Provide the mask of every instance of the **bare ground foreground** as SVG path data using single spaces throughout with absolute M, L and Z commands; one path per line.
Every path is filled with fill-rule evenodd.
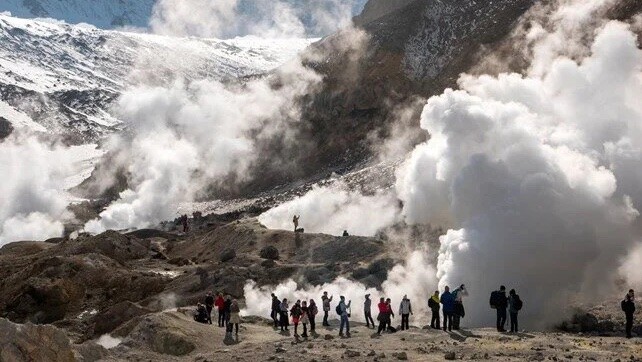
M 114 332 L 115 336 L 122 335 L 120 344 L 108 350 L 91 341 L 75 345 L 70 342 L 61 331 L 52 326 L 17 325 L 0 319 L 0 332 L 4 333 L 0 346 L 0 361 L 20 361 L 24 360 L 45 361 L 99 360 L 110 361 L 335 361 L 340 360 L 363 361 L 392 361 L 399 360 L 422 361 L 458 360 L 549 361 L 642 361 L 642 339 L 636 338 L 629 340 L 618 337 L 585 336 L 560 333 L 523 332 L 518 334 L 500 334 L 491 329 L 462 330 L 450 333 L 418 328 L 377 337 L 362 324 L 353 324 L 352 338 L 338 338 L 337 333 L 337 321 L 332 321 L 333 327 L 319 329 L 318 334 L 308 339 L 297 339 L 293 336 L 282 334 L 272 328 L 267 321 L 255 318 L 246 318 L 241 328 L 238 340 L 225 340 L 224 329 L 211 325 L 200 324 L 192 321 L 190 310 L 153 313 L 137 318 Z

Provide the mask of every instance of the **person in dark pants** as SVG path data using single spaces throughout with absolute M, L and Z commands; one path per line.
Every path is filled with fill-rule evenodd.
M 223 328 L 225 324 L 224 321 L 225 316 L 224 311 L 225 305 L 225 301 L 221 293 L 219 293 L 216 299 L 214 304 L 217 308 L 218 316 L 218 326 Z
M 278 328 L 279 325 L 279 321 L 280 307 L 281 302 L 275 294 L 271 294 L 272 298 L 271 309 L 271 315 L 270 315 L 274 323 L 274 329 Z
M 497 332 L 506 332 L 504 327 L 506 322 L 507 316 L 508 299 L 507 299 L 505 286 L 502 285 L 498 291 L 494 291 L 491 295 L 490 304 L 491 304 L 491 308 L 496 309 L 496 315 L 497 317 L 496 322 Z
M 230 295 L 227 295 L 225 299 L 224 306 L 224 321 L 226 329 L 227 332 L 231 332 L 231 328 L 230 321 L 231 313 L 232 299 Z
M 509 307 L 510 323 L 511 328 L 510 329 L 510 333 L 515 333 L 519 332 L 518 325 L 518 313 L 522 307 L 522 302 L 519 296 L 514 289 L 511 289 L 509 293 L 508 302 Z
M 439 291 L 435 291 L 431 297 L 428 302 L 428 306 L 432 313 L 431 324 L 431 328 L 436 329 L 440 329 L 441 326 L 440 321 L 440 314 L 439 316 L 440 308 L 440 302 Z
M 371 311 L 371 305 L 372 301 L 370 298 L 370 294 L 366 294 L 365 296 L 364 307 L 364 311 L 365 319 L 367 324 L 367 328 L 370 328 L 370 324 L 372 324 L 372 328 L 375 328 L 375 324 L 373 318 L 372 320 Z
M 288 319 L 289 306 L 286 298 L 284 298 L 280 305 L 280 323 L 281 331 L 283 332 L 288 331 L 289 322 Z
M 212 292 L 211 291 L 207 293 L 205 300 L 205 304 L 207 313 L 208 323 L 212 325 L 212 320 L 211 315 L 214 305 L 215 300 Z
M 328 297 L 328 293 L 324 291 L 322 298 L 321 296 L 322 301 L 322 305 L 324 313 L 323 322 L 323 326 L 329 326 L 328 317 L 329 311 L 331 310 L 330 305 L 331 300 L 332 302 L 333 296 Z
M 453 323 L 453 318 L 455 298 L 450 292 L 448 286 L 446 286 L 445 289 L 440 298 L 440 301 L 443 306 L 442 310 L 444 319 L 443 324 L 443 330 L 452 331 Z
M 635 305 L 634 294 L 634 290 L 630 289 L 621 304 L 622 310 L 624 311 L 626 319 L 626 338 L 632 338 L 632 333 L 633 319 L 636 308 Z
M 312 334 L 316 333 L 315 328 L 315 324 L 316 324 L 315 320 L 316 316 L 318 313 L 318 309 L 314 300 L 310 299 L 308 307 L 308 317 L 310 325 L 310 331 Z
M 400 314 L 402 318 L 401 325 L 401 330 L 408 330 L 409 328 L 409 316 L 414 313 L 412 311 L 412 306 L 410 301 L 405 294 L 400 304 L 399 310 L 399 314 Z
M 379 322 L 379 325 L 377 333 L 379 335 L 386 330 L 386 328 L 388 321 L 389 317 L 387 313 L 388 312 L 387 305 L 384 298 L 380 298 L 380 301 L 377 306 L 379 311 L 378 317 L 377 318 Z

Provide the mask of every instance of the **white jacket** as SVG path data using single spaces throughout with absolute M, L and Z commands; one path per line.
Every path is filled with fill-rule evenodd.
M 412 309 L 410 300 L 408 299 L 403 299 L 400 304 L 399 310 L 399 314 L 410 314 L 412 313 Z

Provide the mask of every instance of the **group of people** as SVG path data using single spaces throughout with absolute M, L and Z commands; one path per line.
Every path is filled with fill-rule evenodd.
M 272 293 L 271 318 L 276 329 L 287 332 L 290 326 L 294 325 L 294 336 L 299 337 L 299 324 L 304 330 L 300 337 L 307 338 L 309 334 L 316 335 L 316 320 L 319 310 L 314 299 L 295 301 L 291 307 L 287 298 L 280 299 Z M 449 287 L 445 286 L 443 294 L 436 290 L 428 300 L 428 307 L 432 313 L 430 326 L 434 329 L 442 329 L 446 331 L 459 330 L 460 321 L 465 315 L 463 300 L 469 293 L 463 284 L 451 292 Z M 195 320 L 200 322 L 212 324 L 212 313 L 215 308 L 218 315 L 218 327 L 226 327 L 226 335 L 235 331 L 237 338 L 240 320 L 240 309 L 237 301 L 229 296 L 224 297 L 220 292 L 215 299 L 213 292 L 208 292 L 203 305 L 199 302 Z M 502 285 L 498 290 L 492 292 L 489 300 L 490 308 L 496 310 L 496 331 L 515 333 L 519 332 L 518 315 L 524 304 L 514 288 L 506 294 L 506 287 Z M 394 316 L 391 299 L 382 297 L 377 305 L 378 311 L 377 319 L 379 323 L 376 335 L 397 330 L 391 324 Z M 340 319 L 339 336 L 350 337 L 351 301 L 346 301 L 345 296 L 341 296 L 335 310 Z M 626 336 L 631 339 L 635 304 L 634 292 L 631 288 L 620 305 L 626 316 Z M 409 317 L 413 315 L 412 304 L 408 297 L 404 296 L 399 306 L 398 313 L 401 317 L 401 330 L 409 330 Z M 323 313 L 322 326 L 331 326 L 328 321 L 333 297 L 324 292 L 321 298 L 321 306 Z M 375 323 L 372 317 L 372 302 L 370 294 L 366 294 L 363 306 L 364 315 L 367 328 L 376 328 Z M 509 316 L 510 318 L 510 331 L 504 329 Z M 443 324 L 440 317 L 440 309 L 443 316 Z
M 240 320 L 240 308 L 237 300 L 232 298 L 230 295 L 223 297 L 222 293 L 219 293 L 215 299 L 213 292 L 209 291 L 207 294 L 203 303 L 198 303 L 197 307 L 197 311 L 194 318 L 197 322 L 213 324 L 212 317 L 212 313 L 215 307 L 218 318 L 218 326 L 222 328 L 226 328 L 226 333 L 231 335 L 234 331 L 237 337 L 238 335 Z

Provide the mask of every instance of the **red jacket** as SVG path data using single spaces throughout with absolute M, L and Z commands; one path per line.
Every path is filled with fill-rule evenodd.
M 387 304 L 384 302 L 378 303 L 378 306 L 379 313 L 386 313 L 388 310 Z
M 223 310 L 225 302 L 223 297 L 219 296 L 215 301 L 214 305 L 216 306 L 218 310 Z

